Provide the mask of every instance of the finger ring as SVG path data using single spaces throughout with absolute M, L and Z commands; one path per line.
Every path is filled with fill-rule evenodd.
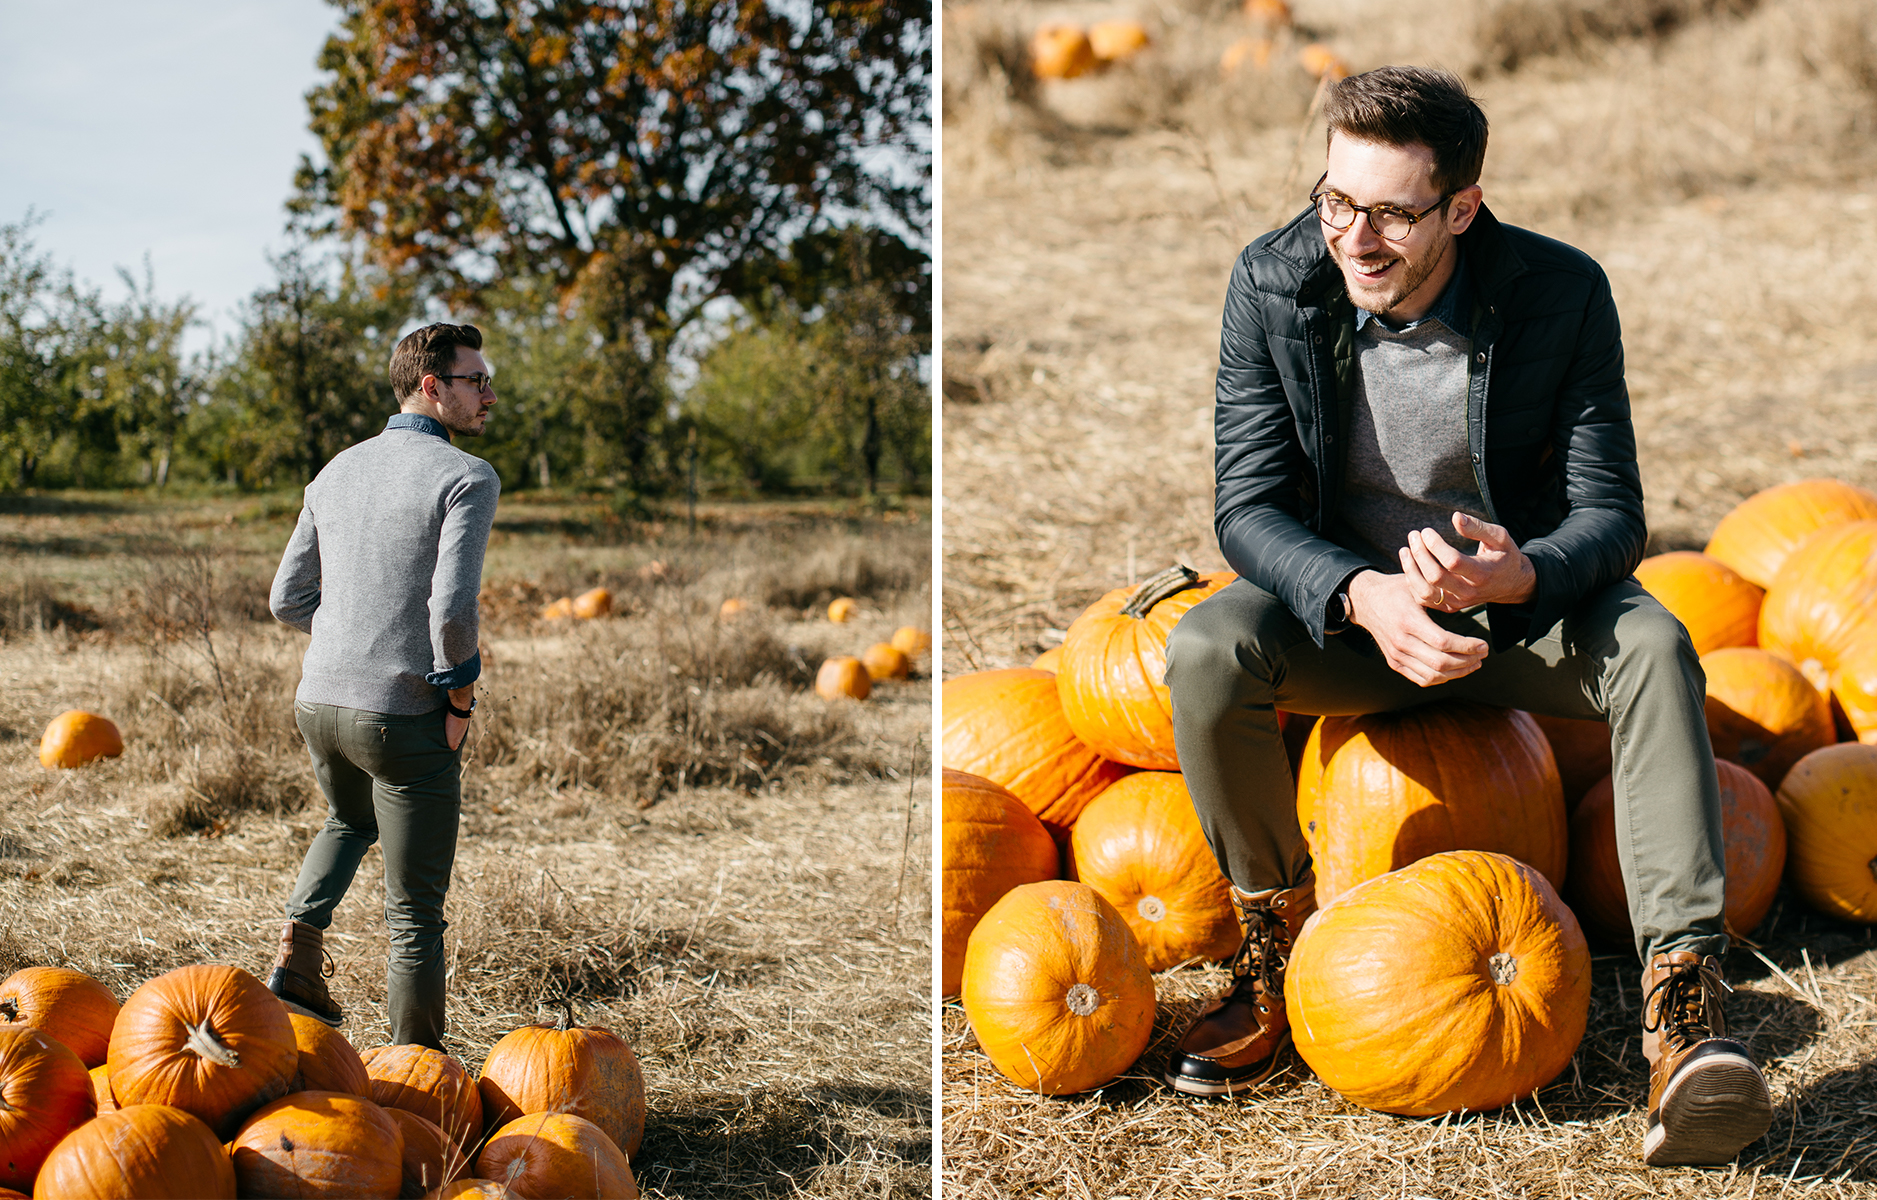
M 1440 607 L 1444 607 L 1446 600 L 1446 595 L 1445 590 L 1437 587 L 1438 599 L 1435 606 Z

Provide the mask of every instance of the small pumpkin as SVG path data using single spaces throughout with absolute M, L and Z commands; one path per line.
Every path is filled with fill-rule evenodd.
M 582 1200 L 635 1200 L 641 1194 L 626 1155 L 592 1122 L 571 1113 L 540 1113 L 525 1115 L 497 1128 L 477 1158 L 476 1169 L 481 1176 L 506 1180 L 511 1193 L 526 1200 L 559 1200 L 570 1197 Z
M 908 678 L 910 670 L 910 662 L 907 655 L 888 643 L 876 643 L 864 650 L 860 658 L 861 662 L 871 681 Z
M 1495 1109 L 1535 1092 L 1567 1067 L 1586 1029 L 1591 982 L 1590 950 L 1574 916 L 1539 872 L 1503 854 L 1463 850 L 1435 854 L 1347 890 L 1314 913 L 1296 937 L 1283 992 L 1297 1052 L 1324 1083 L 1363 1108 L 1414 1116 Z
M 850 699 L 865 700 L 871 693 L 871 677 L 866 667 L 859 658 L 852 656 L 834 656 L 825 660 L 817 672 L 815 687 L 817 695 L 826 700 Z
M 390 1045 L 371 1048 L 360 1055 L 371 1081 L 371 1099 L 381 1106 L 407 1109 L 435 1123 L 466 1149 L 483 1130 L 481 1095 L 461 1062 L 441 1051 L 418 1045 Z
M 846 623 L 859 613 L 857 601 L 849 597 L 840 597 L 830 602 L 827 611 L 828 621 L 835 623 Z
M 1636 580 L 1686 627 L 1698 656 L 1726 647 L 1756 646 L 1759 611 L 1764 591 L 1713 557 L 1691 551 L 1674 551 L 1645 558 L 1635 569 Z
M 929 651 L 931 646 L 931 635 L 924 630 L 913 626 L 902 626 L 895 630 L 889 643 L 904 654 L 910 659 Z
M 1156 1013 L 1152 975 L 1128 926 L 1112 905 L 1087 884 L 1049 880 L 1013 888 L 988 911 L 970 936 L 962 974 L 961 1001 L 980 1047 L 997 1070 L 1017 1085 L 1050 1095 L 1084 1092 L 1110 1082 L 1135 1062 L 1147 1045 Z
M 70 1131 L 95 1117 L 96 1103 L 89 1076 L 81 1061 L 68 1047 L 33 1026 L 18 1024 L 0 1024 L 0 1186 L 29 1189 L 48 1154 Z
M 562 597 L 541 608 L 539 616 L 543 621 L 554 621 L 570 619 L 573 615 L 572 597 Z
M 1135 936 L 1150 971 L 1158 972 L 1195 959 L 1214 960 L 1230 957 L 1240 943 L 1241 932 L 1229 895 L 1229 886 L 1207 842 L 1182 776 L 1176 773 L 1144 771 L 1119 779 L 1085 808 L 1072 831 L 1074 877 L 1094 888 L 1117 909 Z
M 1554 717 L 1539 713 L 1529 713 L 1546 736 L 1558 769 L 1567 811 L 1573 810 L 1592 786 L 1612 772 L 1611 734 L 1607 720 Z
M 1289 26 L 1292 22 L 1292 14 L 1287 0 L 1245 0 L 1243 7 L 1243 15 L 1250 21 L 1275 29 Z
M 597 619 L 608 615 L 613 611 L 614 599 L 612 592 L 604 587 L 596 587 L 572 598 L 570 606 L 571 615 L 577 619 L 586 620 Z
M 571 1009 L 564 1009 L 556 1023 L 527 1025 L 507 1033 L 490 1051 L 478 1082 L 487 1127 L 493 1130 L 527 1114 L 560 1111 L 588 1119 L 601 1129 L 629 1158 L 637 1154 L 643 1137 L 647 1111 L 646 1092 L 640 1064 L 629 1043 L 605 1027 L 575 1025 Z
M 117 726 L 107 718 L 80 710 L 71 710 L 60 714 L 50 722 L 43 734 L 39 754 L 40 764 L 47 769 L 69 769 L 84 765 L 100 757 L 117 757 L 123 753 L 123 741 Z
M 1831 915 L 1867 924 L 1877 924 L 1877 747 L 1855 742 L 1822 747 L 1801 759 L 1787 774 L 1775 797 L 1787 831 L 1787 876 L 1795 888 L 1814 908 Z
M 1700 663 L 1706 675 L 1706 723 L 1715 755 L 1751 770 L 1770 789 L 1776 789 L 1790 767 L 1807 754 L 1836 740 L 1830 705 L 1796 666 L 1763 650 L 1742 647 L 1715 651 L 1703 656 Z
M 82 972 L 62 967 L 39 966 L 23 968 L 0 983 L 0 1022 L 31 1024 L 71 1048 L 89 1070 L 106 1062 L 111 1031 L 120 1007 L 110 987 Z
M 1076 25 L 1064 23 L 1049 23 L 1036 28 L 1030 43 L 1031 72 L 1039 79 L 1069 79 L 1084 74 L 1096 66 L 1096 59 L 1085 30 Z
M 400 1200 L 418 1200 L 466 1176 L 471 1168 L 471 1162 L 462 1149 L 436 1124 L 417 1114 L 399 1108 L 380 1108 L 397 1125 L 401 1138 L 401 1169 Z
M 403 1181 L 403 1137 L 397 1124 L 378 1104 L 357 1096 L 334 1092 L 302 1091 L 270 1103 L 251 1115 L 232 1140 L 230 1150 L 239 1193 L 244 1196 L 287 1196 L 341 1200 L 362 1197 L 397 1198 Z
M 1830 672 L 1836 668 L 1841 657 L 1861 639 L 1877 635 L 1877 538 L 1877 519 L 1835 525 L 1813 535 L 1787 557 L 1767 590 L 1760 617 L 1759 646 L 1797 665 L 1820 691 L 1828 691 Z
M 1301 47 L 1298 52 L 1298 62 L 1311 77 L 1332 82 L 1339 81 L 1352 73 L 1352 69 L 1348 62 L 1331 47 L 1322 42 L 1312 42 Z
M 750 606 L 742 599 L 738 597 L 730 597 L 723 600 L 719 607 L 718 616 L 721 621 L 730 621 L 738 618 L 748 612 Z
M 100 1113 L 97 1119 L 76 1128 L 48 1156 L 33 1186 L 38 1200 L 235 1200 L 237 1189 L 235 1171 L 228 1152 L 205 1123 L 183 1110 L 163 1105 L 138 1105 Z
M 1109 64 L 1130 58 L 1146 48 L 1151 40 L 1145 27 L 1138 21 L 1127 19 L 1111 19 L 1093 23 L 1086 32 L 1091 52 L 1098 63 Z
M 1040 820 L 1013 795 L 988 779 L 946 767 L 942 772 L 941 861 L 942 956 L 941 995 L 954 995 L 959 991 L 968 937 L 987 911 L 1008 891 L 1022 884 L 1056 879 L 1059 871 L 1059 850 Z
M 1719 520 L 1703 552 L 1732 568 L 1741 577 L 1763 588 L 1769 588 L 1788 556 L 1817 531 L 1850 522 L 1877 519 L 1877 494 L 1837 479 L 1811 479 L 1768 487 L 1742 501 Z
M 299 1057 L 294 1077 L 289 1084 L 289 1092 L 312 1090 L 338 1092 L 370 1098 L 372 1081 L 358 1052 L 338 1030 L 304 1013 L 288 1010 Z

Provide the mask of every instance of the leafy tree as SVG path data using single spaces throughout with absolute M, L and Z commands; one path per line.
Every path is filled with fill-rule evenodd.
M 152 272 L 147 259 L 142 283 L 126 269 L 118 272 L 128 292 L 128 299 L 100 314 L 91 350 L 102 406 L 115 416 L 117 442 L 150 466 L 151 478 L 159 489 L 167 484 L 177 439 L 190 412 L 201 397 L 204 383 L 199 370 L 190 370 L 183 360 L 182 337 L 195 318 L 195 304 L 186 297 L 168 304 L 157 297 Z
M 102 370 L 97 353 L 102 313 L 97 294 L 84 291 L 47 256 L 38 253 L 29 235 L 36 218 L 30 212 L 23 223 L 0 225 L 0 452 L 14 469 L 15 487 L 33 486 L 44 463 L 62 447 L 71 456 L 88 445 L 115 450 L 115 423 L 99 380 Z

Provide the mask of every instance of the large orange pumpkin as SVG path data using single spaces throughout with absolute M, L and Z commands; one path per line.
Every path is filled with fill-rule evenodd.
M 1747 935 L 1760 923 L 1773 902 L 1785 863 L 1787 844 L 1785 828 L 1772 795 L 1763 782 L 1742 766 L 1718 759 L 1725 870 L 1724 916 L 1730 932 Z M 1626 946 L 1633 941 L 1633 934 L 1618 854 L 1612 779 L 1608 777 L 1592 788 L 1571 818 L 1570 868 L 1565 895 L 1582 924 L 1602 939 Z
M 1703 656 L 1700 662 L 1706 675 L 1706 722 L 1715 756 L 1738 763 L 1754 773 L 1770 789 L 1776 789 L 1790 767 L 1808 753 L 1836 740 L 1830 705 L 1796 666 L 1763 650 L 1742 647 L 1719 650 Z
M 300 1057 L 286 1008 L 260 981 L 237 967 L 191 964 L 143 983 L 123 1004 L 113 1029 L 108 1056 L 111 1089 L 120 1105 L 169 1104 L 195 1114 L 222 1138 L 228 1138 L 251 1112 L 285 1094 Z
M 1023 884 L 1056 879 L 1059 869 L 1059 851 L 1039 819 L 1007 790 L 979 776 L 947 768 L 942 773 L 941 864 L 942 952 L 941 995 L 955 995 L 959 990 L 968 938 L 985 913 L 1009 890 Z
M 477 1159 L 476 1170 L 484 1177 L 506 1180 L 511 1193 L 526 1200 L 563 1200 L 570 1197 L 582 1200 L 635 1200 L 641 1194 L 626 1156 L 596 1124 L 573 1114 L 543 1112 L 520 1117 L 496 1129 Z
M 79 1058 L 65 1045 L 32 1026 L 20 1024 L 0 1024 L 0 1187 L 30 1188 L 43 1161 L 66 1134 L 95 1116 L 96 1104 L 89 1075 Z
M 981 776 L 1007 789 L 1036 814 L 1059 843 L 1065 841 L 1077 815 L 1101 791 L 1134 768 L 1104 758 L 1078 739 L 1065 719 L 1055 674 L 1028 668 L 1010 668 L 956 676 L 942 685 L 941 765 Z
M 1297 1051 L 1323 1081 L 1353 1103 L 1382 1111 L 1418 1116 L 1494 1109 L 1533 1093 L 1567 1067 L 1585 1031 L 1591 982 L 1590 954 L 1578 922 L 1541 874 L 1506 855 L 1472 851 L 1439 853 L 1359 885 L 1328 902 L 1307 921 L 1294 944 L 1285 982 L 1285 1000 Z
M 1636 578 L 1688 631 L 1697 654 L 1703 655 L 1719 648 L 1756 645 L 1759 613 L 1764 589 L 1745 579 L 1717 559 L 1692 551 L 1673 551 L 1644 559 L 1635 569 Z
M 564 1011 L 557 1023 L 525 1025 L 503 1036 L 489 1052 L 478 1081 L 486 1128 L 495 1129 L 523 1115 L 545 1112 L 564 1112 L 585 1118 L 601 1128 L 629 1158 L 637 1154 L 643 1137 L 647 1108 L 645 1087 L 639 1061 L 627 1041 L 605 1028 L 575 1025 L 570 1011 Z
M 1170 771 L 1179 769 L 1171 719 L 1171 694 L 1164 682 L 1166 638 L 1186 611 L 1237 578 L 1230 572 L 1202 575 L 1188 568 L 1173 566 L 1135 587 L 1112 590 L 1079 615 L 1068 628 L 1056 674 L 1064 716 L 1077 737 L 1097 753 L 1112 760 L 1148 769 Z
M 1559 772 L 1567 812 L 1574 809 L 1591 787 L 1612 772 L 1611 734 L 1607 720 L 1554 717 L 1538 713 L 1529 713 L 1546 736 Z
M 123 752 L 123 741 L 117 726 L 107 718 L 79 710 L 70 710 L 55 717 L 43 734 L 39 755 L 42 766 L 48 769 L 79 767 L 99 757 L 116 757 Z
M 1150 971 L 1160 971 L 1194 959 L 1221 959 L 1233 954 L 1242 937 L 1229 894 L 1229 887 L 1206 840 L 1182 776 L 1176 773 L 1143 771 L 1117 781 L 1084 810 L 1073 829 L 1071 841 L 1076 878 L 1094 888 L 1118 910 L 1138 942 Z
M 81 972 L 61 967 L 26 967 L 0 982 L 0 1022 L 30 1024 L 71 1048 L 89 1070 L 106 1062 L 111 1031 L 119 1010 L 117 998 L 105 984 Z
M 1050 881 L 1017 886 L 994 905 L 970 936 L 962 977 L 962 1003 L 978 1043 L 995 1068 L 1018 1085 L 1046 1094 L 1076 1093 L 1105 1085 L 1134 1063 L 1148 1044 L 1155 1013 L 1154 982 L 1136 941 L 1116 908 L 1085 883 Z
M 482 1107 L 479 1090 L 459 1061 L 439 1050 L 417 1045 L 394 1045 L 371 1048 L 360 1055 L 371 1081 L 371 1099 L 380 1106 L 402 1108 L 419 1114 L 442 1128 L 465 1148 L 483 1132 Z
M 413 1200 L 433 1194 L 444 1185 L 466 1177 L 471 1168 L 471 1162 L 462 1149 L 436 1124 L 417 1114 L 399 1108 L 380 1108 L 397 1126 L 402 1139 L 400 1200 Z
M 289 1085 L 289 1091 L 333 1091 L 369 1098 L 371 1094 L 371 1079 L 358 1052 L 338 1030 L 306 1014 L 288 1010 L 299 1056 L 295 1074 Z
M 1763 588 L 1769 587 L 1789 555 L 1818 530 L 1855 521 L 1877 519 L 1877 494 L 1836 479 L 1812 479 L 1768 487 L 1741 502 L 1718 522 L 1704 552 L 1731 567 L 1738 575 Z
M 1828 690 L 1829 676 L 1843 655 L 1877 627 L 1872 615 L 1877 609 L 1877 520 L 1861 520 L 1819 531 L 1790 554 L 1769 586 L 1760 613 L 1759 646 L 1797 665 L 1820 691 Z
M 36 1200 L 235 1200 L 238 1185 L 228 1152 L 205 1123 L 178 1108 L 160 1105 L 138 1105 L 108 1112 L 74 1130 L 48 1156 L 34 1185 Z
M 1561 885 L 1567 861 L 1568 833 L 1561 783 L 1549 743 L 1529 713 L 1451 700 L 1391 713 L 1321 719 L 1312 732 L 1300 764 L 1297 782 L 1297 815 L 1314 859 L 1319 903 L 1359 883 L 1443 850 L 1487 850 L 1512 855 Z
M 1775 796 L 1788 833 L 1787 874 L 1792 884 L 1809 903 L 1824 913 L 1868 924 L 1877 924 L 1877 746 L 1842 742 L 1813 751 L 1790 770 Z
M 241 1126 L 230 1147 L 239 1193 L 244 1196 L 342 1200 L 368 1197 L 396 1200 L 403 1180 L 403 1138 L 398 1126 L 380 1106 L 365 1098 L 336 1092 L 306 1091 L 291 1094 L 258 1110 Z

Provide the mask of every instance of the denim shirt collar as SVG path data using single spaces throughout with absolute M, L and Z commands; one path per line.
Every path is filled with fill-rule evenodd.
M 1464 246 L 1456 239 L 1455 244 L 1456 259 L 1454 273 L 1431 309 L 1419 319 L 1398 327 L 1383 320 L 1383 327 L 1397 333 L 1412 329 L 1429 320 L 1436 320 L 1461 337 L 1470 337 L 1470 290 L 1468 286 Z M 1375 314 L 1359 308 L 1356 311 L 1356 327 L 1359 331 Z
M 419 432 L 432 434 L 450 442 L 449 433 L 444 425 L 433 417 L 416 413 L 400 412 L 390 417 L 385 428 L 387 432 L 396 429 L 411 429 Z

